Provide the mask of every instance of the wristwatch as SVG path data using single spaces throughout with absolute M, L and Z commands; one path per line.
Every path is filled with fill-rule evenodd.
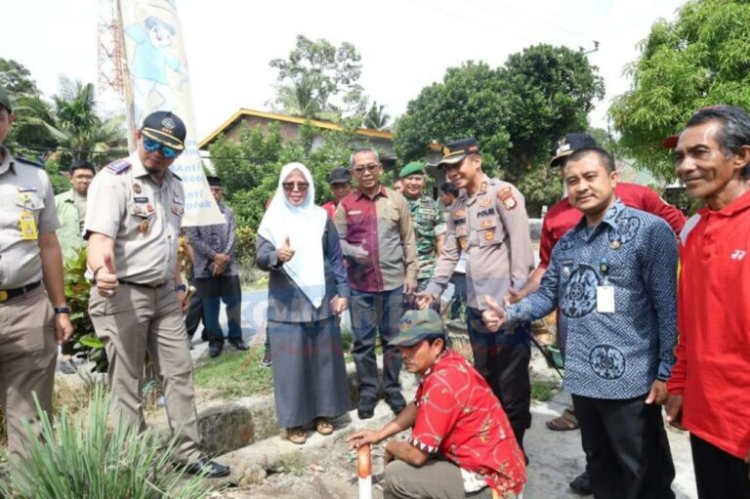
M 57 314 L 70 314 L 71 310 L 69 306 L 62 306 L 60 307 L 54 307 L 54 313 Z
M 187 290 L 187 286 L 184 284 L 179 284 L 175 286 L 175 292 L 181 292 L 179 291 L 186 292 Z

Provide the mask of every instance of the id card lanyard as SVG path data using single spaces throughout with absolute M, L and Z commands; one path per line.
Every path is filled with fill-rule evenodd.
M 609 276 L 610 266 L 607 257 L 603 256 L 600 260 L 599 265 L 600 272 L 603 277 L 602 284 L 597 287 L 597 312 L 602 313 L 615 313 L 615 293 L 614 286 L 611 285 L 609 281 Z

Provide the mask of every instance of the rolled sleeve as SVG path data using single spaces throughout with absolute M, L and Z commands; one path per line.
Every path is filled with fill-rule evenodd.
M 45 234 L 56 231 L 60 226 L 56 210 L 55 199 L 52 187 L 48 176 L 45 174 L 41 176 L 41 181 L 44 191 L 44 207 L 40 212 L 38 224 L 38 230 L 39 234 Z
M 434 270 L 433 277 L 426 286 L 425 291 L 436 296 L 440 296 L 448 283 L 460 258 L 460 251 L 455 234 L 455 228 L 452 217 L 448 216 L 447 218 L 444 243 L 440 254 L 437 259 Z
M 109 237 L 115 239 L 118 233 L 122 219 L 125 215 L 127 203 L 127 194 L 123 189 L 121 179 L 116 175 L 101 171 L 93 180 L 88 192 L 86 216 L 84 226 L 84 238 L 88 238 L 91 233 L 99 233 Z

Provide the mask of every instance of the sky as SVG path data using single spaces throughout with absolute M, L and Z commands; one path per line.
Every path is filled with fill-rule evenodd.
M 240 108 L 270 110 L 268 104 L 275 96 L 276 71 L 268 65 L 270 60 L 287 55 L 293 49 L 298 33 L 313 39 L 324 38 L 337 45 L 344 41 L 352 42 L 362 55 L 362 84 L 367 95 L 384 105 L 392 118 L 405 112 L 408 102 L 417 97 L 422 88 L 442 79 L 446 70 L 468 60 L 483 61 L 494 67 L 501 66 L 509 55 L 531 45 L 542 43 L 592 50 L 598 40 L 599 50 L 588 55 L 605 80 L 606 96 L 590 115 L 591 125 L 607 128 L 606 112 L 612 98 L 628 90 L 631 82 L 623 73 L 627 65 L 638 59 L 637 44 L 647 36 L 651 27 L 659 18 L 673 20 L 683 0 L 464 0 L 383 0 L 369 3 L 340 0 L 282 0 L 258 2 L 238 0 L 177 0 L 189 69 L 198 139 L 203 139 Z M 43 93 L 48 97 L 58 92 L 60 76 L 97 84 L 97 26 L 100 4 L 114 0 L 0 0 L 4 21 L 0 57 L 14 59 L 28 68 Z M 118 112 L 110 107 L 103 111 Z

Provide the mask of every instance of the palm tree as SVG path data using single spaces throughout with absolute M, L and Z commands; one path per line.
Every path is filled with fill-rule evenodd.
M 385 111 L 385 106 L 374 101 L 370 108 L 365 116 L 364 124 L 368 128 L 379 130 L 384 129 L 388 124 L 390 117 Z
M 61 79 L 61 93 L 53 97 L 54 107 L 53 121 L 45 123 L 46 127 L 62 148 L 68 151 L 74 159 L 92 159 L 96 155 L 100 156 L 105 155 L 112 147 L 125 147 L 124 116 L 104 120 L 96 114 L 95 90 L 92 83 L 84 84 L 79 81 L 73 82 L 67 79 Z

